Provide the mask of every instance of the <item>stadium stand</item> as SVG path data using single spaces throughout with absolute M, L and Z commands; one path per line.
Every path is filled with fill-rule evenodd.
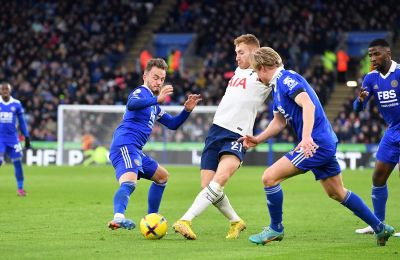
M 14 95 L 22 101 L 26 109 L 28 123 L 33 140 L 56 140 L 57 104 L 123 104 L 129 91 L 140 82 L 141 72 L 122 63 L 136 37 L 148 20 L 154 8 L 161 0 L 122 1 L 116 0 L 97 2 L 88 0 L 78 3 L 71 1 L 58 2 L 50 1 L 5 1 L 0 9 L 1 22 L 0 27 L 1 64 L 0 79 L 8 81 L 14 86 Z M 189 32 L 198 34 L 194 53 L 203 58 L 202 68 L 194 72 L 187 70 L 176 71 L 168 77 L 177 87 L 169 105 L 181 105 L 187 92 L 201 93 L 204 98 L 203 105 L 216 105 L 223 95 L 227 81 L 236 67 L 232 45 L 233 38 L 243 33 L 253 33 L 259 37 L 262 45 L 269 45 L 277 50 L 283 56 L 286 67 L 301 72 L 315 89 L 323 104 L 327 104 L 335 87 L 336 71 L 325 64 L 324 53 L 328 51 L 334 53 L 343 42 L 346 31 L 367 30 L 393 31 L 393 40 L 397 39 L 397 17 L 388 15 L 394 10 L 399 10 L 396 1 L 387 1 L 381 6 L 377 0 L 357 2 L 347 0 L 343 1 L 280 1 L 268 0 L 242 1 L 180 0 L 157 31 L 165 33 Z M 342 142 L 353 142 L 355 137 L 348 137 L 354 132 L 358 142 L 375 142 L 373 131 L 379 132 L 384 128 L 371 111 L 356 117 L 345 107 L 334 123 Z M 177 141 L 188 138 L 194 141 L 202 141 L 200 135 L 197 139 L 190 134 L 197 125 L 205 125 L 204 118 L 197 119 L 172 137 Z M 261 131 L 268 123 L 269 109 L 266 105 L 257 118 L 255 132 Z M 292 141 L 293 137 L 288 129 L 276 141 Z M 353 129 L 358 119 L 363 127 Z M 155 139 L 160 138 L 155 127 Z M 371 20 L 372 9 L 375 14 Z

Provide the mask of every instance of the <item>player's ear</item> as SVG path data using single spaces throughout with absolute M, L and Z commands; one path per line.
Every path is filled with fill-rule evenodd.
M 388 49 L 387 52 L 387 54 L 391 60 L 391 58 L 392 54 L 390 49 Z

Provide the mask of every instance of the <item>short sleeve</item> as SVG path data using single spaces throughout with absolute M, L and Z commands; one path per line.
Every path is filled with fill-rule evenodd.
M 300 93 L 305 91 L 305 89 L 301 82 L 293 75 L 285 75 L 280 81 L 282 85 L 281 89 L 284 93 L 285 94 L 289 96 L 290 98 L 295 99 L 296 96 Z

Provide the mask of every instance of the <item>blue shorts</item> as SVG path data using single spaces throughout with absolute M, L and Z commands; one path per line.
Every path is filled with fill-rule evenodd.
M 241 162 L 242 162 L 246 151 L 243 147 L 242 143 L 237 142 L 241 135 L 221 127 L 217 125 L 213 124 L 210 129 L 206 138 L 205 142 L 205 146 L 201 156 L 201 169 L 207 170 L 211 170 L 216 171 L 218 166 L 219 160 L 223 153 L 227 153 L 232 154 L 238 157 Z
M 399 163 L 400 155 L 400 130 L 392 129 L 393 128 L 388 128 L 385 133 L 379 144 L 378 150 L 376 154 L 376 159 L 385 163 L 394 164 L 394 165 L 398 163 Z
M 111 148 L 109 157 L 112 164 L 115 169 L 116 176 L 117 180 L 126 172 L 134 172 L 138 175 L 138 179 L 143 178 L 150 180 L 153 176 L 157 169 L 158 163 L 154 159 L 149 156 L 145 155 L 142 151 L 138 149 L 133 145 L 122 145 L 124 146 L 114 147 Z
M 297 151 L 298 152 L 291 151 L 285 155 L 292 163 L 295 167 L 305 172 L 311 170 L 314 175 L 316 180 L 324 179 L 335 176 L 341 173 L 341 170 L 336 158 L 336 146 L 329 149 L 321 147 L 319 147 L 313 157 L 305 158 L 304 153 Z
M 18 141 L 14 142 L 4 142 L 0 141 L 0 159 L 3 160 L 4 156 L 4 154 L 8 154 L 11 160 L 16 160 L 22 158 L 23 154 L 22 151 L 22 147 L 20 143 Z

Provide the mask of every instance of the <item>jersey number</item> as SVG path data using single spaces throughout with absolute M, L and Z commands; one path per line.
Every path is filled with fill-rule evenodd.
M 242 152 L 242 143 L 240 143 L 236 141 L 235 141 L 230 144 L 232 144 L 231 149 L 231 150 L 235 150 L 236 151 Z
M 15 143 L 14 148 L 16 153 L 20 153 L 22 151 L 22 147 L 20 143 L 16 144 Z

